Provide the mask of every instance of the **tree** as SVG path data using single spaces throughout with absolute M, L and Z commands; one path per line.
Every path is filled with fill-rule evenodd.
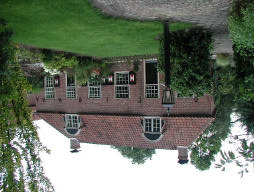
M 236 120 L 242 122 L 243 126 L 244 126 L 246 127 L 246 131 L 251 134 L 254 134 L 254 101 L 248 101 L 242 100 L 237 103 L 237 107 L 236 111 L 240 116 L 241 117 Z
M 212 89 L 212 77 L 210 71 L 210 66 L 211 62 L 210 57 L 210 52 L 212 48 L 212 42 L 211 33 L 205 31 L 199 28 L 195 28 L 188 31 L 183 31 L 171 32 L 170 49 L 170 60 L 172 64 L 171 75 L 171 83 L 170 87 L 180 93 L 184 96 L 189 96 L 190 94 L 194 94 L 198 96 L 202 96 L 206 93 L 211 93 Z M 162 38 L 161 40 L 160 55 L 158 67 L 160 71 L 165 72 L 164 62 L 164 39 Z
M 1 173 L 0 182 L 0 191 L 55 191 L 47 177 L 45 176 L 39 155 L 43 151 L 48 151 L 39 140 L 37 133 L 37 128 L 33 125 L 31 111 L 28 106 L 28 102 L 26 99 L 27 93 L 31 87 L 28 83 L 21 70 L 16 57 L 18 54 L 16 49 L 10 43 L 11 32 L 4 27 L 0 33 L 0 38 L 5 41 L 1 41 L 0 53 L 1 63 L 0 73 L 1 81 L 0 104 L 0 169 Z
M 155 149 L 139 148 L 128 147 L 116 146 L 112 146 L 112 148 L 116 149 L 121 153 L 123 157 L 130 159 L 132 159 L 132 163 L 135 164 L 144 164 L 147 159 L 152 159 L 152 155 L 155 154 Z
M 252 164 L 253 167 L 254 157 L 254 139 L 252 135 L 247 133 L 247 134 L 236 135 L 230 138 L 230 142 L 232 146 L 231 149 L 236 146 L 237 147 L 234 152 L 232 151 L 220 151 L 221 159 L 220 157 L 220 162 L 216 164 L 216 168 L 220 168 L 222 171 L 226 171 L 226 166 L 231 163 L 234 163 L 240 168 L 239 175 L 240 173 L 242 178 L 244 174 L 249 172 L 249 168 Z
M 254 52 L 254 26 L 253 22 L 254 18 L 254 5 L 252 0 L 238 0 L 233 3 L 231 16 L 229 18 L 229 24 L 230 34 L 233 40 L 235 47 L 236 52 L 237 52 L 244 56 L 250 56 L 250 54 L 253 58 Z
M 202 170 L 206 170 L 210 168 L 211 164 L 215 159 L 215 155 L 219 152 L 222 145 L 222 141 L 225 140 L 230 132 L 231 121 L 230 116 L 232 112 L 233 106 L 233 98 L 235 98 L 231 95 L 225 95 L 227 96 L 223 96 L 221 101 L 218 107 L 217 106 L 217 111 L 216 116 L 214 121 L 204 132 L 197 140 L 191 149 L 191 162 L 197 169 Z
M 74 66 L 78 65 L 79 62 L 78 61 L 74 56 L 63 54 L 53 54 L 52 58 L 49 59 L 49 58 L 43 60 L 44 63 L 47 70 L 52 71 L 61 71 L 69 68 L 73 68 Z

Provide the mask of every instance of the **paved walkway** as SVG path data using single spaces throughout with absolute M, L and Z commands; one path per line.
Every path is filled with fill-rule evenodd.
M 215 45 L 214 43 L 215 48 L 214 53 L 224 52 L 229 53 L 233 53 L 232 48 L 232 43 L 229 37 L 227 27 L 227 19 L 229 12 L 229 10 L 233 0 L 92 0 L 91 3 L 96 7 L 101 10 L 104 14 L 115 17 L 120 17 L 128 19 L 149 20 L 166 20 L 174 22 L 177 21 L 192 23 L 198 26 L 202 26 L 210 30 L 214 33 Z

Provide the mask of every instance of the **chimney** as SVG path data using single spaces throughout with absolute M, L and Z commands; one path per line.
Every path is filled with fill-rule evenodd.
M 178 163 L 180 164 L 184 164 L 188 163 L 189 159 L 188 161 L 188 148 L 183 146 L 179 146 L 177 147 L 178 153 Z
M 80 144 L 78 140 L 75 138 L 71 138 L 70 141 L 70 148 L 73 150 L 70 152 L 74 153 L 75 152 L 79 152 L 78 148 L 79 149 L 80 148 Z

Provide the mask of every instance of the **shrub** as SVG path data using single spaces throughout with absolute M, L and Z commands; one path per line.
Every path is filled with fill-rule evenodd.
M 216 65 L 219 67 L 224 67 L 230 65 L 230 58 L 229 54 L 225 53 L 220 53 L 222 54 L 218 54 L 216 60 Z
M 171 72 L 171 87 L 178 92 L 180 92 L 183 96 L 187 96 L 194 93 L 196 95 L 200 97 L 206 93 L 211 93 L 212 89 L 211 75 L 210 70 L 211 57 L 210 52 L 212 49 L 212 34 L 200 28 L 194 28 L 187 31 L 183 31 L 171 32 L 171 38 L 170 51 L 172 67 Z M 161 44 L 159 62 L 158 67 L 160 72 L 164 72 L 164 48 L 163 50 L 164 41 L 165 40 L 161 39 Z
M 75 57 L 63 54 L 54 54 L 52 58 L 50 60 L 49 58 L 45 59 L 44 58 L 44 63 L 46 68 L 52 70 L 63 70 L 67 68 L 72 68 L 76 65 L 78 65 L 78 61 Z
M 106 63 L 103 61 L 95 61 L 91 59 L 87 59 L 83 61 L 80 61 L 79 65 L 75 65 L 73 68 L 73 72 L 75 73 L 77 83 L 81 85 L 86 83 L 86 82 L 90 80 L 98 81 L 102 81 L 102 78 L 106 78 L 109 75 L 111 66 L 110 64 Z
M 233 5 L 233 9 L 232 14 L 229 18 L 229 24 L 230 34 L 236 47 L 236 51 L 245 56 L 254 55 L 254 21 L 254 5 L 252 1 L 238 1 Z

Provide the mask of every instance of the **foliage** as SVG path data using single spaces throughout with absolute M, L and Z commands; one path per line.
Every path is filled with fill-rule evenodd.
M 144 164 L 147 159 L 152 159 L 152 155 L 155 154 L 155 149 L 137 148 L 128 147 L 116 146 L 112 146 L 112 148 L 116 149 L 121 153 L 123 157 L 130 159 L 132 159 L 132 163 L 135 164 Z
M 240 169 L 241 170 L 237 173 L 241 174 L 241 177 L 243 177 L 244 173 L 248 173 L 249 172 L 249 168 L 252 164 L 253 167 L 254 157 L 254 146 L 253 137 L 252 135 L 250 139 L 250 135 L 246 135 L 244 134 L 242 135 L 237 135 L 232 138 L 231 144 L 237 146 L 239 146 L 236 150 L 235 152 L 231 151 L 226 151 L 228 152 L 222 151 L 220 151 L 220 155 L 221 157 L 220 162 L 216 164 L 216 168 L 220 168 L 223 171 L 227 170 L 226 169 L 226 165 L 231 163 L 235 163 Z
M 254 71 L 254 67 L 252 63 L 252 59 L 254 58 L 240 55 L 239 53 L 235 52 L 234 57 L 235 62 L 236 66 L 236 75 L 234 87 L 235 92 L 236 96 L 236 102 L 241 101 L 239 100 L 254 101 L 254 74 L 253 76 Z
M 230 59 L 229 54 L 225 53 L 220 53 L 222 54 L 218 54 L 216 60 L 216 65 L 219 67 L 224 67 L 230 65 Z
M 86 59 L 79 62 L 79 64 L 74 66 L 73 68 L 73 72 L 74 71 L 77 83 L 81 85 L 86 83 L 88 81 L 102 81 L 102 78 L 106 78 L 109 75 L 110 71 L 111 65 L 103 61 L 99 60 Z
M 254 6 L 253 1 L 235 1 L 237 2 L 233 4 L 233 8 L 232 15 L 229 19 L 229 25 L 230 33 L 234 43 L 236 46 L 236 51 L 245 56 L 252 55 L 254 55 L 254 21 L 253 23 L 254 17 Z
M 204 95 L 206 93 L 211 93 L 212 89 L 210 66 L 211 61 L 210 58 L 210 52 L 212 48 L 212 36 L 210 32 L 207 32 L 199 28 L 195 28 L 187 31 L 183 31 L 172 32 L 171 34 L 170 53 L 172 66 L 171 69 L 171 86 L 173 90 L 180 92 L 183 96 L 187 96 L 193 93 L 199 97 Z M 160 71 L 164 72 L 164 41 L 165 40 L 161 39 L 160 55 L 158 67 Z
M 56 70 L 58 71 L 63 70 L 68 68 L 72 68 L 76 65 L 78 65 L 78 61 L 75 57 L 66 55 L 64 54 L 54 54 L 53 58 L 50 60 L 45 60 L 44 63 L 46 68 L 52 70 Z
M 19 66 L 16 56 L 18 54 L 16 49 L 10 45 L 10 34 L 8 30 L 3 29 L 4 31 L 0 33 L 0 38 L 5 41 L 1 41 L 1 53 L 7 54 L 3 57 L 1 57 L 1 71 L 0 69 L 1 79 L 0 106 L 0 153 L 0 168 L 1 172 L 0 183 L 0 191 L 54 191 L 53 187 L 48 179 L 44 174 L 42 165 L 39 157 L 39 153 L 47 150 L 41 143 L 37 134 L 37 128 L 33 125 L 32 120 L 31 111 L 28 107 L 28 102 L 26 98 L 28 90 L 32 87 L 30 87 Z
M 237 102 L 237 107 L 236 111 L 240 116 L 237 121 L 243 122 L 242 123 L 245 127 L 246 125 L 247 132 L 253 134 L 254 134 L 254 101 L 250 101 L 242 100 Z
M 29 64 L 42 63 L 43 61 L 43 57 L 44 57 L 43 53 L 42 53 L 39 51 L 32 50 L 21 48 L 19 48 L 18 62 L 21 64 Z
M 206 170 L 210 168 L 211 164 L 215 159 L 215 155 L 220 151 L 221 145 L 223 140 L 225 140 L 230 132 L 230 128 L 231 124 L 230 114 L 232 113 L 233 105 L 233 98 L 235 98 L 231 95 L 224 95 L 220 103 L 217 107 L 217 110 L 214 122 L 211 124 L 197 140 L 191 149 L 191 162 L 197 169 L 202 170 Z
M 30 85 L 31 83 L 32 87 L 32 91 L 31 92 L 36 94 L 37 93 L 41 93 L 43 91 L 44 87 L 44 78 L 46 74 L 47 73 L 45 73 L 43 68 L 31 68 L 28 67 L 29 70 L 30 68 L 29 74 L 30 75 L 25 75 Z
M 247 101 L 254 101 L 254 75 L 249 75 L 251 76 L 246 76 L 243 81 L 238 84 L 238 89 L 239 87 L 238 92 L 239 98 L 240 98 Z
M 154 39 L 162 30 L 161 22 L 155 21 L 151 22 L 147 21 L 138 21 L 107 17 L 104 16 L 90 4 L 89 0 L 42 0 L 14 0 L 8 1 L 4 0 L 0 0 L 0 18 L 4 17 L 8 18 L 8 23 L 13 26 L 15 31 L 14 42 L 44 48 L 54 49 L 69 52 L 77 53 L 89 56 L 104 57 L 159 54 L 157 49 L 158 43 Z M 192 24 L 174 23 L 170 26 L 174 30 L 178 30 L 190 27 Z
M 235 91 L 236 81 L 236 73 L 235 69 L 230 66 L 224 66 L 226 67 L 221 67 L 215 68 L 214 73 L 214 92 L 213 94 L 215 98 L 215 103 L 218 105 L 220 103 L 221 99 L 224 95 L 230 94 L 235 95 Z

